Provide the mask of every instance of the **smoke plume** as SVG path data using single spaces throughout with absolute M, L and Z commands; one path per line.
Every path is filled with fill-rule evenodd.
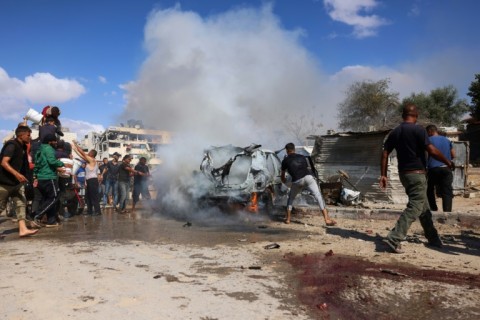
M 203 156 L 203 150 L 208 147 L 230 144 L 244 147 L 256 142 L 270 149 L 279 149 L 292 139 L 284 130 L 285 118 L 308 113 L 321 102 L 321 77 L 314 59 L 300 44 L 302 34 L 301 30 L 286 30 L 273 14 L 271 6 L 267 5 L 259 9 L 243 8 L 204 18 L 193 12 L 185 12 L 178 7 L 154 11 L 150 14 L 145 29 L 145 46 L 147 55 L 136 81 L 124 85 L 127 101 L 125 116 L 141 119 L 146 126 L 172 132 L 173 138 L 170 145 L 161 149 L 158 155 L 163 161 L 158 177 L 164 200 L 188 207 L 188 199 L 183 200 L 179 188 L 190 188 L 184 184 L 191 178 L 192 170 L 197 170 Z

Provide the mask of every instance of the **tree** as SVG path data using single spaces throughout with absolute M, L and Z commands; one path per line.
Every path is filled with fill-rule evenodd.
M 339 127 L 344 130 L 349 129 L 353 131 L 367 131 L 391 128 L 399 122 L 400 118 L 400 114 L 398 109 L 399 103 L 399 93 L 389 90 L 390 79 L 385 79 L 374 82 L 369 80 L 353 83 L 347 90 L 345 100 L 339 104 L 339 111 L 338 115 L 339 121 Z
M 408 97 L 403 99 L 402 102 L 402 106 L 405 106 L 407 104 L 413 104 L 417 106 L 419 114 L 419 119 L 420 123 L 428 123 L 432 122 L 429 119 L 427 110 L 431 109 L 431 105 L 433 104 L 433 100 L 431 98 L 429 94 L 421 92 L 422 93 L 413 93 Z
M 319 130 L 323 127 L 322 123 L 317 122 L 313 117 L 302 114 L 297 117 L 290 116 L 285 122 L 286 132 L 294 138 L 295 144 L 304 145 L 308 145 L 306 138 L 309 136 L 319 134 Z
M 475 76 L 475 80 L 471 82 L 471 84 L 469 88 L 469 92 L 467 94 L 470 98 L 471 96 L 470 114 L 474 119 L 480 120 L 480 74 L 476 74 Z
M 459 99 L 457 89 L 450 85 L 445 87 L 434 89 L 429 94 L 423 93 L 417 94 L 413 93 L 408 97 L 403 99 L 402 104 L 412 103 L 416 105 L 420 114 L 420 121 L 423 123 L 433 123 L 439 126 L 459 126 L 462 117 L 469 109 L 468 105 L 465 99 Z

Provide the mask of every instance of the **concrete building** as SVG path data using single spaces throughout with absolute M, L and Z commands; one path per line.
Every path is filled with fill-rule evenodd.
M 97 161 L 106 158 L 111 158 L 116 151 L 123 156 L 129 153 L 132 157 L 132 164 L 136 164 L 140 157 L 146 157 L 151 166 L 161 165 L 161 161 L 159 152 L 163 146 L 171 143 L 171 133 L 167 131 L 149 129 L 145 129 L 138 125 L 132 126 L 110 126 L 103 132 L 91 132 L 87 134 L 82 142 L 82 146 L 87 150 L 93 149 L 97 150 Z

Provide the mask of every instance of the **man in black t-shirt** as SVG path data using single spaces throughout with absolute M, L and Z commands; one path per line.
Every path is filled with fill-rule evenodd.
M 118 172 L 120 165 L 118 160 L 121 155 L 117 151 L 112 155 L 113 159 L 107 163 L 105 177 L 105 192 L 107 197 L 111 197 L 111 201 L 115 210 L 118 203 Z
M 35 234 L 39 230 L 31 230 L 27 228 L 25 220 L 26 218 L 26 207 L 27 201 L 24 192 L 24 184 L 28 182 L 27 178 L 28 162 L 26 150 L 26 145 L 30 142 L 31 130 L 28 126 L 18 126 L 15 132 L 16 138 L 6 142 L 0 153 L 0 213 L 5 210 L 9 196 L 15 203 L 17 212 L 17 216 L 19 228 L 19 236 L 23 237 Z
M 149 168 L 147 164 L 147 160 L 145 157 L 141 157 L 138 164 L 134 167 L 138 174 L 134 175 L 134 182 L 132 196 L 132 212 L 134 212 L 136 204 L 139 200 L 141 194 L 142 199 L 148 200 L 152 198 L 151 197 L 148 188 L 148 178 L 150 175 Z
M 125 155 L 122 160 L 119 166 L 118 177 L 118 191 L 119 195 L 118 210 L 116 210 L 120 213 L 128 213 L 126 206 L 128 198 L 128 195 L 130 191 L 130 178 L 132 175 L 139 174 L 139 172 L 130 167 L 131 155 Z
M 394 229 L 391 230 L 384 241 L 390 247 L 394 253 L 403 253 L 400 242 L 406 239 L 408 230 L 417 217 L 420 221 L 429 245 L 437 247 L 442 247 L 442 243 L 433 224 L 431 211 L 430 211 L 426 193 L 427 188 L 426 173 L 426 159 L 425 152 L 444 163 L 449 167 L 453 168 L 453 163 L 447 159 L 440 151 L 431 144 L 428 136 L 426 130 L 422 127 L 416 124 L 418 113 L 416 106 L 412 104 L 408 104 L 403 109 L 402 115 L 404 122 L 391 131 L 384 144 L 381 160 L 381 167 L 380 188 L 385 189 L 387 185 L 387 177 L 388 157 L 394 148 L 397 152 L 399 177 L 401 182 L 404 187 L 408 197 L 408 203 L 406 208 L 398 219 Z
M 286 171 L 292 178 L 292 187 L 291 185 L 287 203 L 287 210 L 285 223 L 290 224 L 291 213 L 293 206 L 293 202 L 298 193 L 299 193 L 306 188 L 311 192 L 317 201 L 327 226 L 335 226 L 337 222 L 330 218 L 325 207 L 325 203 L 319 189 L 316 181 L 308 167 L 307 159 L 305 156 L 295 153 L 295 145 L 292 143 L 288 143 L 285 147 L 287 155 L 282 161 L 281 172 L 281 179 L 284 184 L 286 181 Z

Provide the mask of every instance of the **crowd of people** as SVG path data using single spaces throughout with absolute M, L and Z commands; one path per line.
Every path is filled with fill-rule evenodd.
M 69 143 L 61 139 L 63 135 L 59 118 L 60 112 L 59 107 L 45 107 L 42 113 L 43 117 L 39 125 L 39 137 L 31 140 L 32 129 L 27 125 L 26 119 L 16 127 L 14 138 L 5 142 L 0 154 L 0 213 L 5 210 L 9 202 L 14 206 L 19 228 L 19 237 L 35 235 L 41 227 L 58 227 L 62 220 L 71 218 L 77 214 L 100 216 L 107 207 L 113 207 L 114 211 L 122 214 L 129 212 L 127 205 L 130 192 L 130 185 L 133 185 L 133 202 L 131 211 L 133 212 L 140 198 L 147 200 L 151 199 L 148 189 L 148 181 L 150 173 L 146 158 L 142 157 L 133 169 L 130 163 L 133 157 L 124 154 L 122 161 L 117 161 L 121 155 L 116 152 L 112 155 L 112 161 L 105 157 L 99 164 L 96 159 L 97 150 L 84 151 L 76 141 Z

